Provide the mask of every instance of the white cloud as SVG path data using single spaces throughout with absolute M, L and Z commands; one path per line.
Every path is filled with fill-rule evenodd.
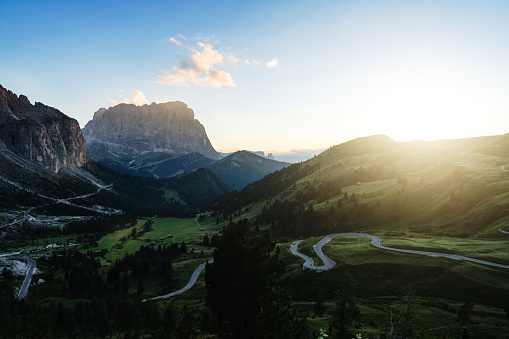
M 112 99 L 108 97 L 107 98 L 107 99 L 111 104 L 116 105 L 117 105 L 118 101 L 114 99 Z
M 276 57 L 271 60 L 265 63 L 265 67 L 268 68 L 273 68 L 277 67 L 279 59 Z
M 229 73 L 222 71 L 218 71 L 214 69 L 211 69 L 208 73 L 203 79 L 205 84 L 201 86 L 212 86 L 216 88 L 219 88 L 223 86 L 236 86 L 236 85 L 233 79 Z
M 179 41 L 173 37 L 171 37 L 166 41 L 170 41 L 168 42 L 175 44 L 176 46 L 180 46 L 182 43 L 183 42 Z
M 217 88 L 224 86 L 237 86 L 229 73 L 216 70 L 214 66 L 224 64 L 225 55 L 208 43 L 198 42 L 196 46 L 189 48 L 190 54 L 183 61 L 179 67 L 172 67 L 170 71 L 160 70 L 160 74 L 154 81 L 161 84 L 170 85 L 181 87 L 187 87 L 191 84 L 195 84 L 201 86 L 211 86 Z M 227 62 L 233 62 L 232 57 L 239 61 L 232 55 L 226 55 Z
M 149 102 L 141 91 L 137 90 L 133 90 L 132 93 L 133 97 L 131 98 L 127 98 L 123 99 L 123 103 L 132 104 L 139 106 L 146 105 L 144 104 L 149 104 Z
M 175 37 L 171 37 L 165 40 L 167 42 L 171 44 L 173 44 L 177 46 L 181 46 L 183 42 L 181 41 L 183 40 L 187 40 L 187 39 L 184 35 L 180 34 L 179 33 L 175 39 Z
M 196 49 L 192 50 L 192 55 L 184 62 L 183 66 L 194 70 L 202 72 L 206 72 L 211 69 L 213 65 L 219 64 L 223 64 L 223 55 L 219 51 L 214 49 L 212 45 L 198 42 L 198 47 L 201 48 L 201 51 Z
M 226 60 L 228 63 L 235 64 L 235 65 L 239 63 L 241 61 L 231 53 L 229 53 L 226 58 Z
M 229 98 L 229 95 L 225 94 L 217 94 L 217 97 L 223 99 Z

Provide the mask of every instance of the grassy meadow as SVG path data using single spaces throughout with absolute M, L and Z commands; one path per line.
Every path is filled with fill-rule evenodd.
M 315 330 L 328 328 L 329 315 L 320 316 L 314 314 L 314 305 L 317 298 L 322 299 L 329 314 L 333 308 L 335 291 L 341 288 L 346 272 L 354 278 L 358 306 L 361 313 L 360 320 L 354 325 L 358 333 L 362 333 L 363 338 L 377 338 L 381 332 L 388 332 L 390 328 L 391 315 L 403 312 L 406 308 L 404 297 L 405 290 L 411 288 L 420 299 L 416 308 L 416 316 L 420 324 L 427 329 L 427 335 L 431 338 L 433 333 L 442 336 L 446 333 L 457 335 L 462 327 L 458 323 L 458 313 L 465 300 L 470 300 L 474 306 L 468 327 L 475 337 L 504 338 L 503 333 L 509 332 L 509 322 L 503 309 L 509 304 L 509 270 L 499 269 L 467 262 L 386 251 L 373 247 L 367 237 L 337 237 L 323 247 L 323 252 L 336 262 L 336 266 L 330 270 L 320 273 L 302 269 L 303 260 L 291 254 L 289 244 L 281 244 L 281 256 L 286 265 L 289 290 L 299 311 L 309 314 L 308 321 L 311 328 Z M 463 254 L 486 259 L 483 255 L 491 248 L 498 254 L 494 256 L 502 261 L 506 259 L 507 242 L 435 238 L 421 239 L 396 237 L 382 241 L 384 245 L 391 246 L 410 247 L 414 241 L 422 245 L 412 247 L 421 250 L 426 249 L 439 252 L 449 243 L 454 250 L 462 250 Z M 308 255 L 312 253 L 312 246 L 321 238 L 313 238 L 304 240 L 299 246 L 299 251 Z
M 194 249 L 199 252 L 203 250 L 206 255 L 211 256 L 212 250 L 207 247 L 202 247 L 201 244 L 205 235 L 209 236 L 209 238 L 218 233 L 218 227 L 207 226 L 205 231 L 199 229 L 205 227 L 198 222 L 196 218 L 187 218 L 189 219 L 168 217 L 169 218 L 138 219 L 138 223 L 132 227 L 116 231 L 101 238 L 98 242 L 98 246 L 90 250 L 97 251 L 105 249 L 109 251 L 105 256 L 105 260 L 110 263 L 125 256 L 125 254 L 131 254 L 139 250 L 140 246 L 148 246 L 152 241 L 156 241 L 156 246 L 165 244 L 170 245 L 177 242 L 180 245 L 184 241 L 189 250 Z M 148 220 L 153 220 L 152 230 L 134 239 L 127 239 L 134 227 L 138 233 L 143 230 L 143 224 Z M 126 238 L 126 242 L 122 242 L 121 238 Z M 123 248 L 114 248 L 119 244 Z M 172 234 L 172 239 L 167 236 Z
M 214 235 L 219 233 L 218 228 L 209 221 L 202 225 L 197 218 L 146 218 L 138 219 L 136 225 L 104 236 L 98 241 L 98 246 L 83 251 L 93 251 L 108 250 L 101 262 L 105 269 L 117 260 L 122 258 L 127 254 L 132 254 L 139 250 L 140 246 L 150 246 L 151 241 L 155 241 L 157 246 L 170 245 L 174 243 L 180 244 L 184 241 L 188 250 L 188 254 L 182 254 L 172 260 L 173 274 L 173 281 L 169 284 L 164 283 L 161 278 L 153 278 L 150 282 L 153 291 L 150 291 L 149 286 L 145 286 L 146 292 L 142 295 L 146 297 L 155 296 L 169 293 L 184 287 L 197 267 L 212 257 L 214 248 L 201 246 L 205 234 L 210 238 Z M 203 278 L 199 278 L 199 282 L 182 298 L 187 299 L 194 295 L 198 298 L 204 298 Z M 129 237 L 135 228 L 138 233 L 142 230 L 146 220 L 153 220 L 152 230 L 133 239 Z M 130 292 L 135 294 L 138 279 L 134 279 L 130 286 Z M 201 227 L 207 229 L 202 231 Z M 172 238 L 167 237 L 171 234 Z

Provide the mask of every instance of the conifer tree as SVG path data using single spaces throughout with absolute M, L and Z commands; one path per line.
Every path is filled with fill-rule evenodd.
M 261 311 L 257 318 L 257 338 L 309 338 L 309 333 L 305 319 L 299 316 L 291 303 L 291 299 L 282 284 L 278 281 L 277 276 L 274 274 L 268 278 L 267 289 L 265 294 L 260 297 L 261 303 Z
M 271 240 L 267 232 L 257 235 L 251 234 L 249 222 L 245 219 L 228 227 L 218 242 L 214 255 L 214 263 L 206 266 L 205 280 L 207 292 L 207 304 L 215 315 L 229 324 L 229 328 L 239 337 L 248 338 L 253 337 L 256 332 L 257 317 L 261 309 L 260 297 L 264 296 L 267 292 L 267 280 L 273 273 L 282 273 L 282 266 L 278 259 L 279 251 Z
M 137 294 L 140 295 L 144 293 L 145 291 L 144 285 L 142 280 L 140 280 L 138 284 L 137 290 Z

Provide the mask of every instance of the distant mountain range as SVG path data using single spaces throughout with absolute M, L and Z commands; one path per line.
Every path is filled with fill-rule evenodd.
M 18 96 L 0 85 L 0 190 L 0 230 L 14 220 L 23 211 L 25 216 L 22 220 L 37 224 L 57 224 L 61 221 L 82 216 L 107 215 L 130 211 L 143 215 L 154 213 L 170 215 L 192 215 L 192 208 L 208 202 L 233 189 L 239 189 L 271 172 L 279 170 L 290 164 L 267 159 L 246 151 L 236 152 L 224 158 L 215 151 L 209 141 L 204 128 L 194 117 L 194 113 L 182 102 L 139 106 L 121 104 L 112 108 L 99 110 L 82 132 L 77 122 L 56 109 L 40 103 L 31 104 L 26 96 Z
M 121 174 L 108 168 L 86 160 L 86 144 L 77 121 L 67 116 L 56 109 L 40 103 L 32 105 L 26 96 L 18 96 L 0 85 L 0 229 L 14 219 L 20 211 L 26 212 L 25 219 L 35 223 L 49 223 L 58 224 L 60 219 L 53 216 L 64 216 L 73 217 L 112 214 L 129 211 L 144 214 L 156 211 L 173 215 L 192 215 L 190 207 L 213 199 L 232 189 L 210 169 L 193 169 L 184 174 L 163 180 Z M 202 145 L 207 149 L 206 135 L 202 137 Z M 217 153 L 210 153 L 216 157 L 221 158 Z
M 249 151 L 235 152 L 223 158 L 212 148 L 202 125 L 197 122 L 185 104 L 133 106 L 124 104 L 110 111 L 118 118 L 107 118 L 107 109 L 96 114 L 102 121 L 87 124 L 87 137 L 91 143 L 90 162 L 86 159 L 87 145 L 77 122 L 56 109 L 40 103 L 31 104 L 27 97 L 15 94 L 0 86 L 0 227 L 19 216 L 21 211 L 34 222 L 57 222 L 44 216 L 79 216 L 109 214 L 130 211 L 145 215 L 158 211 L 170 215 L 190 215 L 193 208 L 224 195 L 218 206 L 227 213 L 237 213 L 248 206 L 254 223 L 271 224 L 274 233 L 286 236 L 310 235 L 376 228 L 405 227 L 420 233 L 474 237 L 478 235 L 496 237 L 506 233 L 509 220 L 509 135 L 452 140 L 396 142 L 386 136 L 374 136 L 356 139 L 330 148 L 309 160 L 291 165 L 261 157 Z M 168 124 L 177 136 L 151 134 L 149 126 Z M 125 125 L 120 110 L 125 108 L 133 115 Z M 156 114 L 169 115 L 168 122 Z M 157 108 L 155 114 L 148 111 L 149 107 Z
M 182 102 L 170 102 L 168 103 L 139 106 L 123 104 L 107 109 L 101 109 L 94 114 L 94 118 L 84 127 L 83 132 L 87 145 L 87 156 L 92 160 L 123 173 L 149 177 L 166 178 L 178 175 L 201 168 L 209 168 L 232 188 L 238 190 L 272 172 L 290 165 L 270 159 L 271 153 L 266 158 L 263 152 L 252 152 L 242 151 L 229 154 L 224 158 L 213 149 L 203 126 L 194 117 L 194 112 Z
M 272 153 L 268 153 L 266 156 L 264 151 L 247 151 L 249 152 L 264 158 L 272 160 L 276 160 L 275 159 Z M 236 152 L 228 152 L 230 153 L 224 152 L 218 152 L 222 157 L 226 157 L 234 153 Z
M 240 190 L 250 183 L 251 183 L 262 178 L 268 174 L 282 169 L 290 164 L 264 158 L 247 151 L 238 151 L 221 160 L 206 166 L 216 173 L 220 178 L 234 189 Z
M 305 161 L 319 154 L 326 149 L 299 149 L 297 150 L 290 150 L 284 153 L 280 153 L 276 155 L 272 153 L 265 154 L 265 152 L 261 151 L 248 151 L 265 158 L 282 162 L 291 163 L 295 163 Z M 228 152 L 219 152 L 220 156 L 226 157 L 235 152 L 226 153 Z

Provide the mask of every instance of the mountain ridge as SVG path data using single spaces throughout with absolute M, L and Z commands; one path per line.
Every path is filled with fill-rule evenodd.
M 227 214 L 242 210 L 249 210 L 247 217 L 257 224 L 272 224 L 271 230 L 275 235 L 288 236 L 302 236 L 354 231 L 383 227 L 387 229 L 405 227 L 424 234 L 443 235 L 462 237 L 500 237 L 499 228 L 504 228 L 509 221 L 509 197 L 509 176 L 503 167 L 509 165 L 509 134 L 503 135 L 449 140 L 397 142 L 386 136 L 375 136 L 355 139 L 332 147 L 308 161 L 291 165 L 247 186 L 240 192 L 227 194 L 218 204 Z
M 87 161 L 86 154 L 86 144 L 80 128 L 78 122 L 56 109 L 37 102 L 33 106 L 25 95 L 18 96 L 0 85 L 0 139 L 7 149 L 27 160 L 44 168 L 49 169 L 56 173 L 63 167 L 70 166 L 82 167 Z
M 69 117 L 58 110 L 38 102 L 33 106 L 25 95 L 18 96 L 0 86 L 0 191 L 0 226 L 2 230 L 22 212 L 26 215 L 21 221 L 41 226 L 58 225 L 71 219 L 102 215 L 120 214 L 128 211 L 145 215 L 156 212 L 162 215 L 192 216 L 197 206 L 231 190 L 211 169 L 194 170 L 179 176 L 162 180 L 121 174 L 92 161 L 86 161 L 86 143 L 76 120 Z
M 241 190 L 247 185 L 262 178 L 266 175 L 281 169 L 291 164 L 269 159 L 260 156 L 249 151 L 238 151 L 231 154 L 225 158 L 208 166 L 211 169 L 224 181 L 234 189 Z

